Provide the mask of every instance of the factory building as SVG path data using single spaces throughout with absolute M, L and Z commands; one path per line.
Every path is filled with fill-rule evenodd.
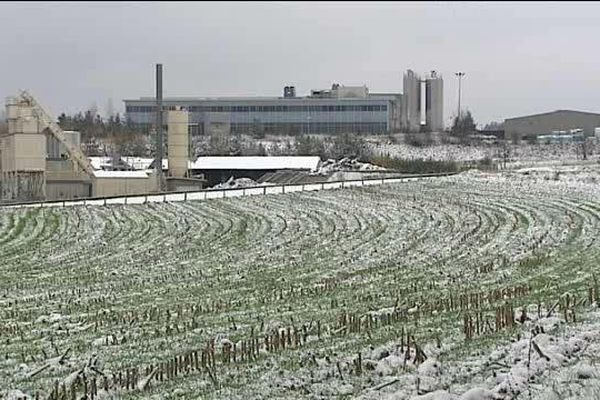
M 420 132 L 422 114 L 428 115 L 427 128 L 436 131 L 443 131 L 443 82 L 440 76 L 434 75 L 424 81 L 410 69 L 404 76 L 404 93 L 371 93 L 366 86 L 344 86 L 336 83 L 328 90 L 312 90 L 308 96 L 297 96 L 295 86 L 284 86 L 283 97 L 265 97 L 167 98 L 163 99 L 163 109 L 170 110 L 181 107 L 189 112 L 189 131 L 193 135 L 244 134 L 277 134 L 281 135 L 350 133 L 357 134 L 382 134 L 405 131 Z M 134 124 L 149 127 L 155 123 L 155 113 L 156 101 L 155 97 L 144 97 L 124 100 L 127 120 Z M 427 110 L 421 111 L 421 86 L 422 82 L 427 82 Z
M 78 132 L 64 131 L 56 123 L 54 118 L 28 92 L 24 91 L 17 96 L 8 98 L 6 103 L 8 131 L 0 136 L 0 202 L 51 200 L 128 195 L 155 192 L 159 189 L 154 171 L 108 170 L 97 170 L 92 163 L 83 153 L 80 147 L 80 136 Z M 175 167 L 168 179 L 184 179 L 187 169 L 187 140 L 188 134 L 187 113 L 173 111 L 168 113 L 168 121 L 174 134 L 169 139 L 172 149 L 170 160 Z M 188 186 L 193 186 L 193 182 L 187 182 Z
M 534 139 L 543 135 L 550 135 L 562 132 L 569 132 L 582 130 L 584 135 L 588 137 L 594 136 L 596 127 L 600 127 L 600 114 L 596 113 L 567 110 L 558 110 L 556 111 L 520 117 L 505 119 L 504 123 L 505 137 L 510 140 Z
M 181 107 L 189 111 L 191 135 L 198 135 L 220 133 L 243 134 L 261 133 L 268 134 L 333 134 L 338 133 L 381 134 L 400 129 L 400 114 L 401 94 L 369 94 L 367 87 L 346 87 L 334 84 L 331 90 L 313 90 L 310 96 L 296 98 L 294 86 L 285 87 L 283 97 L 208 98 L 163 98 L 163 107 L 167 110 Z M 127 118 L 131 123 L 149 126 L 154 123 L 155 99 L 151 97 L 134 100 L 124 100 Z

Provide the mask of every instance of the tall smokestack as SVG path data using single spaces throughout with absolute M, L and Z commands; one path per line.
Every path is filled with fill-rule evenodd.
M 156 64 L 156 130 L 157 138 L 156 147 L 156 156 L 155 163 L 157 170 L 158 188 L 161 192 L 163 188 L 163 181 L 162 177 L 163 173 L 162 169 L 163 151 L 163 121 L 162 102 L 163 98 L 162 81 L 162 64 Z

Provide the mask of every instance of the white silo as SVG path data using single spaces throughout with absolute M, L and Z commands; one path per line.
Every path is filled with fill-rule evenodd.
M 171 177 L 186 177 L 188 170 L 188 154 L 189 144 L 188 135 L 189 115 L 187 111 L 183 110 L 173 110 L 168 112 L 167 118 L 168 130 L 168 175 Z
M 444 130 L 443 107 L 443 78 L 435 71 L 431 71 L 430 75 L 426 80 L 426 125 L 429 131 L 434 132 L 441 132 Z

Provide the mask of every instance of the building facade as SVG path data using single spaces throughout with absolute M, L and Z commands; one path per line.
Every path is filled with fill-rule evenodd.
M 226 126 L 230 133 L 235 134 L 271 133 L 292 135 L 299 134 L 338 134 L 343 133 L 366 134 L 383 134 L 400 130 L 400 120 L 402 95 L 398 93 L 386 94 L 370 94 L 365 86 L 359 87 L 346 87 L 334 84 L 331 90 L 312 91 L 310 96 L 302 97 L 295 97 L 295 87 L 286 86 L 283 97 L 208 98 L 164 98 L 163 105 L 166 111 L 181 107 L 189 111 L 189 123 L 192 134 L 210 134 L 215 125 Z M 152 96 L 135 100 L 125 100 L 126 116 L 131 123 L 151 126 L 155 120 L 155 100 Z

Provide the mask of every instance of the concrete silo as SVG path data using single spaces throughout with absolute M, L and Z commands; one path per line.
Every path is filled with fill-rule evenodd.
M 188 172 L 189 148 L 189 139 L 188 135 L 189 116 L 188 111 L 178 110 L 169 111 L 167 116 L 168 132 L 168 173 L 170 177 L 181 178 L 186 177 Z
M 443 107 L 443 78 L 435 71 L 431 71 L 430 75 L 426 80 L 426 125 L 429 132 L 441 132 L 444 130 Z
M 403 77 L 403 88 L 404 92 L 402 102 L 402 123 L 404 131 L 409 132 L 419 132 L 421 123 L 421 78 L 410 69 L 406 71 Z

